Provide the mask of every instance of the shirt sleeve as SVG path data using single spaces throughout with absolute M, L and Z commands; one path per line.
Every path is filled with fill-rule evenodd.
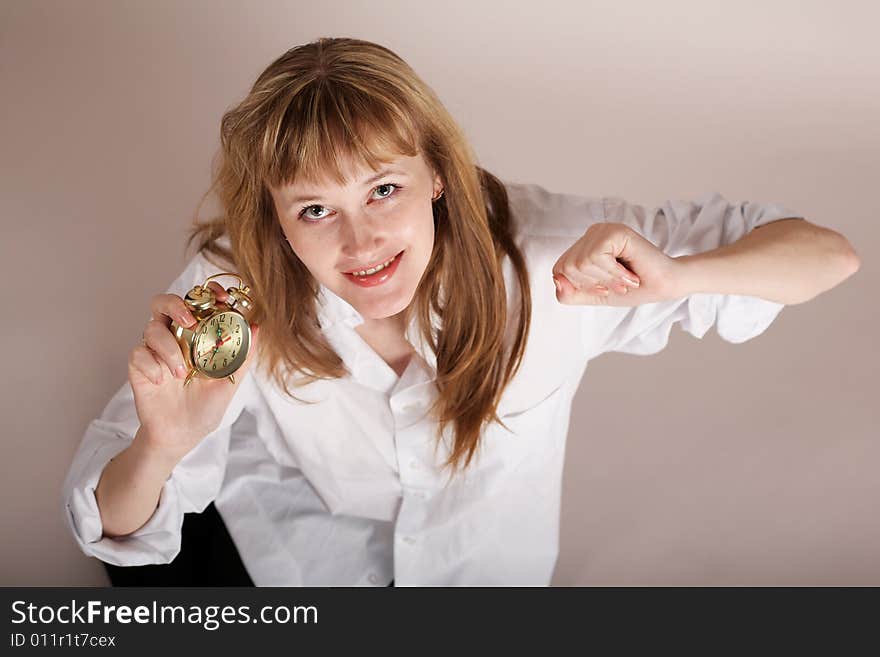
M 62 486 L 63 515 L 77 543 L 84 553 L 115 565 L 126 566 L 170 563 L 180 550 L 183 513 L 200 512 L 216 497 L 223 480 L 232 425 L 243 409 L 250 387 L 248 375 L 240 385 L 217 429 L 206 437 L 179 462 L 162 488 L 156 510 L 144 525 L 131 534 L 117 538 L 105 537 L 94 492 L 104 468 L 110 460 L 131 444 L 139 427 L 132 389 L 128 381 L 115 393 L 99 417 L 90 422 L 82 438 Z M 183 296 L 193 285 L 204 282 L 207 268 L 216 269 L 199 254 L 190 261 L 181 275 L 172 283 L 166 292 Z
M 655 354 L 666 347 L 673 324 L 680 323 L 681 329 L 700 339 L 715 324 L 718 335 L 727 342 L 740 343 L 762 334 L 782 310 L 784 304 L 752 296 L 703 293 L 697 293 L 681 298 L 631 307 L 583 306 L 583 338 L 588 358 L 611 351 L 642 355 Z M 705 252 L 737 241 L 756 227 L 782 219 L 804 217 L 779 204 L 747 201 L 730 202 L 716 192 L 691 201 L 667 201 L 656 208 L 630 203 L 619 197 L 603 197 L 602 202 L 604 221 L 624 224 L 639 233 L 668 255 L 674 257 Z

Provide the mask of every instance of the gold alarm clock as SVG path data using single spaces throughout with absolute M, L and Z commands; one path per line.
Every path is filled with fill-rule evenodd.
M 196 324 L 188 329 L 172 321 L 170 327 L 181 348 L 189 372 L 184 384 L 184 388 L 197 376 L 212 379 L 229 378 L 230 382 L 235 383 L 234 374 L 245 362 L 251 343 L 251 331 L 248 317 L 254 304 L 248 294 L 251 290 L 236 273 L 219 273 L 208 277 L 203 285 L 197 285 L 188 292 L 184 300 L 186 305 L 196 319 Z M 217 302 L 215 293 L 207 284 L 211 280 L 223 276 L 232 276 L 238 279 L 239 287 L 226 288 L 229 297 L 225 303 Z

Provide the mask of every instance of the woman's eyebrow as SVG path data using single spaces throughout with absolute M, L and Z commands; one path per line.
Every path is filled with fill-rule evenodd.
M 392 168 L 386 168 L 362 182 L 360 186 L 367 186 L 373 183 L 387 175 L 407 175 L 405 171 Z M 315 192 L 308 192 L 292 198 L 289 202 L 290 205 L 306 202 L 316 202 L 321 200 L 320 194 Z

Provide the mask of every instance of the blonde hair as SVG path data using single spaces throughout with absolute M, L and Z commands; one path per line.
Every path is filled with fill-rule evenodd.
M 513 239 L 507 192 L 498 178 L 478 166 L 464 134 L 435 94 L 398 55 L 378 44 L 351 38 L 323 38 L 291 49 L 270 64 L 257 79 L 246 98 L 222 116 L 220 156 L 206 197 L 216 188 L 223 213 L 203 223 L 196 212 L 187 247 L 195 240 L 199 251 L 226 259 L 251 286 L 255 302 L 253 321 L 261 326 L 260 353 L 277 384 L 294 399 L 283 372 L 287 367 L 305 376 L 295 388 L 315 380 L 345 377 L 347 370 L 320 330 L 317 309 L 318 282 L 288 246 L 269 191 L 300 179 L 319 180 L 328 174 L 343 185 L 343 164 L 347 158 L 376 170 L 399 154 L 411 156 L 421 153 L 443 182 L 445 194 L 433 204 L 435 240 L 432 254 L 412 304 L 405 310 L 406 326 L 417 312 L 420 334 L 436 355 L 438 398 L 428 411 L 438 424 L 438 443 L 448 423 L 454 426 L 454 441 L 444 466 L 455 471 L 470 464 L 485 423 L 499 420 L 496 411 L 502 392 L 519 368 L 531 325 L 531 296 L 525 261 Z M 509 352 L 504 346 L 509 312 L 501 261 L 508 255 L 519 283 L 520 307 Z M 435 335 L 431 321 L 431 308 L 443 323 Z M 231 249 L 217 242 L 227 234 Z M 456 292 L 441 298 L 448 289 Z

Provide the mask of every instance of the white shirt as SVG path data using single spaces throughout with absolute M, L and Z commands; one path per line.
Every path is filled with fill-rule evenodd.
M 82 551 L 114 565 L 167 564 L 179 553 L 183 513 L 201 511 L 213 500 L 256 586 L 272 586 L 398 585 L 549 585 L 557 558 L 563 461 L 572 400 L 589 360 L 607 351 L 652 355 L 666 346 L 673 323 L 700 339 L 714 323 L 721 338 L 737 344 L 763 333 L 784 305 L 755 297 L 706 293 L 632 307 L 561 305 L 556 299 L 551 268 L 593 222 L 623 222 L 671 256 L 690 255 L 735 242 L 758 225 L 798 215 L 780 205 L 727 201 L 716 192 L 694 201 L 669 201 L 655 208 L 630 203 L 619 197 L 586 197 L 550 192 L 537 185 L 506 183 L 517 240 L 528 266 L 534 314 L 522 367 L 503 394 L 497 414 L 513 433 L 493 422 L 484 432 L 482 447 L 468 469 L 448 484 L 438 468 L 448 454 L 451 425 L 434 455 L 434 429 L 424 414 L 435 396 L 436 360 L 421 340 L 414 320 L 406 334 L 417 352 L 400 378 L 353 329 L 364 320 L 352 306 L 323 286 L 318 298 L 321 328 L 351 374 L 339 380 L 316 382 L 294 390 L 297 397 L 318 402 L 309 406 L 289 398 L 255 365 L 243 379 L 219 427 L 182 459 L 163 486 L 156 511 L 142 528 L 123 538 L 104 537 L 94 491 L 105 464 L 130 443 L 139 426 L 130 385 L 126 382 L 87 429 L 63 485 L 64 515 Z M 181 296 L 218 269 L 198 253 L 167 291 Z M 502 262 L 512 318 L 518 310 L 516 282 L 508 257 Z

